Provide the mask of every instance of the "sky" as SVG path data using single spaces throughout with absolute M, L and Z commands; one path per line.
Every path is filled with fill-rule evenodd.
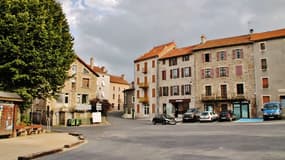
M 69 24 L 72 36 L 74 37 L 74 49 L 77 55 L 89 64 L 91 56 L 94 58 L 95 65 L 105 66 L 110 74 L 117 75 L 124 74 L 129 82 L 133 81 L 134 77 L 134 60 L 150 50 L 155 46 L 167 43 L 172 41 L 176 42 L 178 48 L 200 43 L 200 37 L 203 33 L 207 39 L 213 39 L 248 34 L 251 28 L 256 32 L 261 32 L 285 28 L 285 0 L 59 0 L 61 4 Z

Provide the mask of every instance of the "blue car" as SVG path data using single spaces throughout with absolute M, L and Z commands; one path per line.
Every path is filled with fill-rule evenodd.
M 270 103 L 265 103 L 263 106 L 262 110 L 263 114 L 263 118 L 264 120 L 273 119 L 281 119 L 282 117 L 282 110 L 281 103 L 279 102 L 268 102 Z

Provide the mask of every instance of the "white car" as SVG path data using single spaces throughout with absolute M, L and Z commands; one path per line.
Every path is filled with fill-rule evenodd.
M 215 112 L 209 111 L 205 111 L 201 113 L 200 118 L 200 122 L 207 121 L 212 121 L 217 120 L 218 116 L 217 118 L 217 114 L 213 113 Z

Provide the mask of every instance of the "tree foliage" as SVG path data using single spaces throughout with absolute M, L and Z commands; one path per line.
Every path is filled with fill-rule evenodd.
M 21 95 L 25 100 L 29 101 L 36 97 L 45 98 L 54 95 L 59 92 L 68 76 L 67 72 L 76 55 L 73 50 L 73 39 L 70 33 L 68 24 L 60 4 L 54 0 L 0 0 L 0 89 L 10 91 L 14 91 Z

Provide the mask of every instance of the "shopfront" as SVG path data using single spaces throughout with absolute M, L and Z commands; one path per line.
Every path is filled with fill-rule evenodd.
M 191 99 L 171 99 L 170 98 L 169 103 L 171 103 L 174 109 L 173 108 L 174 112 L 174 116 L 177 117 L 178 117 L 178 114 L 182 114 L 186 112 L 189 108 L 189 104 L 191 101 Z
M 248 118 L 250 117 L 249 110 L 249 101 L 236 101 L 238 102 L 233 102 L 233 110 L 234 114 L 238 117 L 236 118 Z

